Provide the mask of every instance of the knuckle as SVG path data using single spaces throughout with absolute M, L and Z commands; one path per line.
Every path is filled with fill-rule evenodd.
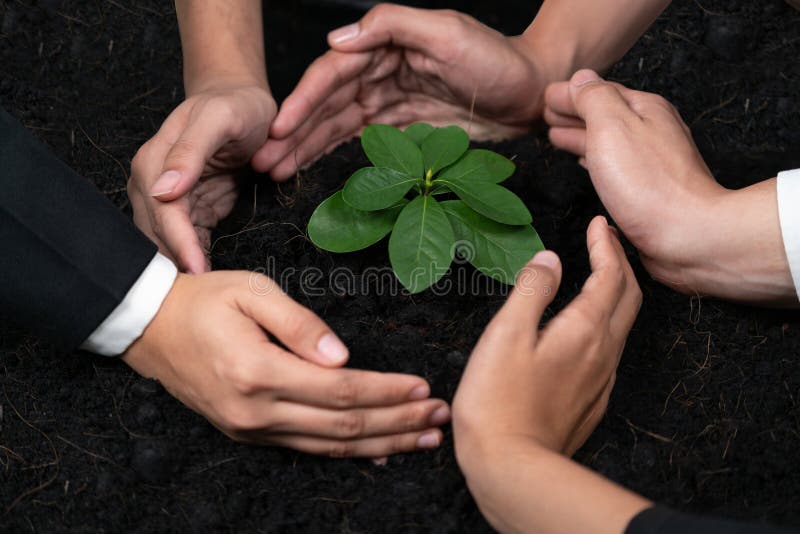
M 358 401 L 360 397 L 360 386 L 356 381 L 349 377 L 346 377 L 339 380 L 334 387 L 332 398 L 335 404 L 340 407 L 346 407 L 355 405 Z
M 415 429 L 419 427 L 421 422 L 425 421 L 429 409 L 424 406 L 409 406 L 402 414 L 400 420 L 400 429 L 407 432 Z
M 609 84 L 601 81 L 585 85 L 579 93 L 582 97 L 591 100 L 616 96 L 617 90 Z
M 330 445 L 327 452 L 327 456 L 334 458 L 345 458 L 353 456 L 355 451 L 355 447 L 352 441 L 340 441 L 334 443 Z
M 151 207 L 150 209 L 151 215 L 150 219 L 151 221 L 151 229 L 157 236 L 161 237 L 163 233 L 165 227 L 164 214 L 162 210 L 158 209 L 158 205 L 155 209 Z
M 393 5 L 385 3 L 381 3 L 371 9 L 364 17 L 363 22 L 366 25 L 374 25 L 379 26 L 386 22 L 390 22 L 396 11 L 397 7 Z
M 404 436 L 394 436 L 389 440 L 387 455 L 393 455 L 403 453 L 414 449 L 414 444 L 409 442 L 409 438 Z
M 237 392 L 246 396 L 251 395 L 266 389 L 262 381 L 258 379 L 256 374 L 241 364 L 238 365 L 234 364 L 220 368 L 220 373 L 225 381 Z
M 232 402 L 223 406 L 220 410 L 220 422 L 222 427 L 228 432 L 238 434 L 251 430 L 256 429 L 258 425 L 253 413 L 245 407 L 242 403 Z
M 297 342 L 303 340 L 313 318 L 311 313 L 304 309 L 300 309 L 286 315 L 284 319 L 283 331 L 286 338 Z
M 192 139 L 180 138 L 172 145 L 167 159 L 171 162 L 164 165 L 168 167 L 172 163 L 190 158 L 198 149 L 197 145 Z
M 147 161 L 148 157 L 149 150 L 149 143 L 145 143 L 145 144 L 141 146 L 133 157 L 131 161 L 131 166 L 132 174 L 137 174 L 141 171 L 145 161 Z
M 352 439 L 363 434 L 365 426 L 365 419 L 363 414 L 358 412 L 352 412 L 340 415 L 337 424 L 337 433 L 339 437 Z

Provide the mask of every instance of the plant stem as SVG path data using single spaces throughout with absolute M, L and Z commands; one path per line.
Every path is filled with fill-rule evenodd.
M 423 195 L 428 195 L 430 190 L 432 186 L 432 169 L 428 169 L 425 175 L 424 182 Z

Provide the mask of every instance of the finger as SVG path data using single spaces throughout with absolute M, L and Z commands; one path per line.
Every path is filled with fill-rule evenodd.
M 151 228 L 163 245 L 159 247 L 161 252 L 174 260 L 180 270 L 192 274 L 199 274 L 209 271 L 210 267 L 196 231 L 195 227 L 189 217 L 188 209 L 185 205 L 187 199 L 179 199 L 166 204 L 155 199 L 149 198 L 145 201 L 151 204 L 148 210 L 152 220 Z
M 570 94 L 570 81 L 563 81 L 549 84 L 545 90 L 545 109 L 551 113 L 560 116 L 577 118 L 577 112 Z
M 326 408 L 339 409 L 390 406 L 426 399 L 430 394 L 430 387 L 422 378 L 410 375 L 346 369 L 321 369 L 313 364 L 296 358 L 284 366 L 281 382 L 276 390 L 277 397 L 286 401 Z
M 345 54 L 335 51 L 329 51 L 315 61 L 306 71 L 295 89 L 283 103 L 270 129 L 270 137 L 277 139 L 284 139 L 293 133 L 308 120 L 317 109 L 340 88 L 344 87 L 351 83 L 370 66 L 373 57 L 372 53 L 354 54 Z
M 330 32 L 328 36 L 328 42 L 331 48 L 345 52 L 360 52 L 384 46 L 392 45 L 414 49 L 445 49 L 452 45 L 450 33 L 442 28 L 456 20 L 455 12 L 439 12 L 389 4 L 382 4 L 370 10 L 360 21 Z
M 223 145 L 231 139 L 235 127 L 233 113 L 227 104 L 210 105 L 189 124 L 171 146 L 163 162 L 160 176 L 150 190 L 150 195 L 162 201 L 170 201 L 185 195 L 195 184 L 201 175 L 206 164 Z
M 300 168 L 312 162 L 323 154 L 323 149 L 334 140 L 346 137 L 349 138 L 363 127 L 364 119 L 363 111 L 358 103 L 351 97 L 349 102 L 339 108 L 331 110 L 332 116 L 326 117 L 319 115 L 308 121 L 288 138 L 279 140 L 269 140 L 263 149 L 258 152 L 253 160 L 254 168 L 262 172 L 270 172 L 274 180 L 291 176 Z
M 519 273 L 517 277 L 514 289 L 504 305 L 492 320 L 486 331 L 497 327 L 498 323 L 503 325 L 503 329 L 507 332 L 509 328 L 529 331 L 537 327 L 546 308 L 552 301 L 558 290 L 562 274 L 561 261 L 553 251 L 542 251 L 535 255 Z
M 558 148 L 576 155 L 580 157 L 584 157 L 586 153 L 586 131 L 584 128 L 558 127 L 554 127 L 549 130 L 548 135 L 551 143 Z
M 564 115 L 556 111 L 549 107 L 545 107 L 543 114 L 544 121 L 552 128 L 553 127 L 580 128 L 585 129 L 585 123 L 574 115 Z
M 282 180 L 294 175 L 300 169 L 306 167 L 343 142 L 352 138 L 364 127 L 364 119 L 359 105 L 355 103 L 340 114 L 322 123 L 290 153 L 281 161 L 275 165 L 270 173 L 274 180 Z
M 589 70 L 581 70 L 574 74 L 569 83 L 569 95 L 575 111 L 575 115 L 587 122 L 587 127 L 591 128 L 591 122 L 613 120 L 632 120 L 639 117 L 631 108 L 616 86 L 606 82 L 593 71 Z M 569 116 L 570 113 L 561 113 Z M 560 111 L 554 107 L 554 111 Z
M 612 317 L 611 324 L 612 333 L 619 339 L 625 339 L 633 326 L 641 308 L 642 300 L 642 293 L 635 275 L 622 246 L 619 240 L 619 235 L 614 227 L 610 227 L 613 231 L 612 242 L 622 265 L 625 275 L 626 280 L 625 287 L 625 292 L 619 304 Z
M 581 292 L 565 310 L 574 309 L 579 309 L 582 316 L 588 317 L 596 324 L 602 324 L 610 319 L 617 308 L 627 288 L 627 280 L 623 266 L 626 260 L 620 257 L 614 245 L 615 238 L 604 216 L 597 216 L 591 222 L 587 231 L 587 244 L 592 272 L 583 287 Z
M 358 108 L 356 101 L 359 90 L 358 80 L 353 80 L 335 90 L 327 99 L 311 112 L 296 129 L 287 136 L 279 138 L 274 135 L 270 137 L 265 145 L 255 153 L 252 159 L 253 168 L 259 172 L 270 172 L 277 164 L 283 160 L 293 151 L 312 133 L 323 123 L 333 118 L 335 119 L 341 115 L 353 113 L 353 107 Z M 288 109 L 284 106 L 281 111 Z
M 320 365 L 331 367 L 337 367 L 343 365 L 349 357 L 348 349 L 324 321 L 315 314 L 286 295 L 273 280 L 257 273 L 250 273 L 248 282 L 249 286 L 243 297 L 237 298 L 237 303 L 245 314 L 252 318 L 267 331 L 276 337 L 296 355 Z
M 270 425 L 270 431 L 285 434 L 295 434 L 336 439 L 359 439 L 370 437 L 401 434 L 440 426 L 450 421 L 450 409 L 444 401 L 436 399 L 427 399 L 394 406 L 363 409 L 333 410 L 298 404 L 282 402 L 275 406 L 272 416 L 277 423 Z
M 279 435 L 272 435 L 265 437 L 264 441 L 271 444 L 290 448 L 311 454 L 327 456 L 335 458 L 356 457 L 374 458 L 421 450 L 427 450 L 436 448 L 443 442 L 443 436 L 441 431 L 436 428 L 424 431 L 390 436 L 373 437 L 355 440 L 335 440 L 310 436 L 296 435 L 283 436 Z

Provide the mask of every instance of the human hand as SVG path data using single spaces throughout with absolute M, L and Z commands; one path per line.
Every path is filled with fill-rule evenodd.
M 738 191 L 729 190 L 717 183 L 700 155 L 689 130 L 673 106 L 660 96 L 628 89 L 620 85 L 603 81 L 591 70 L 576 72 L 571 81 L 552 84 L 546 91 L 545 120 L 551 125 L 550 138 L 554 145 L 578 155 L 589 174 L 601 200 L 622 231 L 641 253 L 643 263 L 653 277 L 679 291 L 691 294 L 700 293 L 749 302 L 777 304 L 797 303 L 780 231 L 775 180 L 769 180 Z
M 524 37 L 507 37 L 467 16 L 453 11 L 432 11 L 387 4 L 372 8 L 359 22 L 329 33 L 328 40 L 332 49 L 311 65 L 292 94 L 285 100 L 270 130 L 270 140 L 253 158 L 253 167 L 261 172 L 270 172 L 274 179 L 284 180 L 342 142 L 358 134 L 367 124 L 380 123 L 402 126 L 421 121 L 442 125 L 457 124 L 467 130 L 473 139 L 499 139 L 526 133 L 540 116 L 544 89 L 549 80 L 537 63 Z
M 640 308 L 642 296 L 634 275 L 614 231 L 601 216 L 589 224 L 587 240 L 592 271 L 579 296 L 541 330 L 537 327 L 560 285 L 562 269 L 558 256 L 548 251 L 538 253 L 519 274 L 516 286 L 503 307 L 491 321 L 474 349 L 457 391 L 453 406 L 453 427 L 457 459 L 480 508 L 489 521 L 502 531 L 513 530 L 526 522 L 517 518 L 518 513 L 524 515 L 537 505 L 522 497 L 529 491 L 538 491 L 535 482 L 526 478 L 527 468 L 539 461 L 540 451 L 545 451 L 545 462 L 554 453 L 570 456 L 583 444 L 605 413 L 626 339 Z M 553 492 L 559 483 L 550 479 L 550 469 L 538 469 Z
M 340 457 L 349 456 L 376 457 L 439 446 L 443 434 L 436 427 L 449 421 L 449 408 L 444 401 L 428 398 L 430 390 L 425 380 L 414 376 L 341 369 L 348 357 L 348 350 L 323 321 L 283 293 L 274 281 L 253 273 L 222 271 L 193 276 L 179 275 L 156 317 L 123 356 L 123 360 L 141 375 L 158 379 L 170 393 L 236 441 L 288 447 L 310 453 Z M 285 345 L 286 350 L 269 340 L 268 333 Z
M 211 230 L 233 209 L 237 196 L 236 171 L 248 165 L 252 156 L 267 138 L 269 126 L 276 113 L 276 105 L 269 91 L 260 85 L 219 85 L 207 87 L 189 97 L 170 114 L 156 135 L 144 144 L 133 159 L 131 177 L 128 183 L 128 192 L 133 208 L 135 224 L 158 245 L 161 252 L 175 261 L 180 269 L 192 273 L 200 273 L 211 269 L 203 249 L 209 250 Z

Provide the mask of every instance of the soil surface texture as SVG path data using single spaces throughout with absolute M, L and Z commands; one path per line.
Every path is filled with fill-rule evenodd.
M 451 431 L 438 451 L 394 457 L 382 468 L 363 460 L 336 460 L 234 443 L 168 395 L 157 383 L 139 378 L 118 360 L 60 351 L 3 320 L 0 333 L 0 531 L 199 531 L 488 532 L 454 460 Z M 650 279 L 632 249 L 628 248 L 645 296 L 643 309 L 626 348 L 608 414 L 576 459 L 623 485 L 681 510 L 800 528 L 800 315 L 678 295 Z M 132 155 L 182 99 L 178 31 L 170 3 L 155 1 L 0 0 L 0 103 L 128 214 L 125 185 Z M 369 267 L 388 267 L 386 242 L 359 253 L 336 255 L 318 251 L 305 237 L 305 224 L 316 205 L 366 162 L 357 142 L 350 142 L 279 188 L 263 177 L 248 177 L 238 209 L 214 237 L 214 268 L 251 269 L 284 276 L 287 291 L 324 317 L 350 346 L 353 367 L 420 374 L 431 382 L 434 394 L 451 400 L 475 340 L 504 299 L 499 287 L 482 285 L 477 292 L 405 296 L 375 290 L 349 292 Z M 716 177 L 728 187 L 744 186 L 800 165 L 800 37 L 800 15 L 781 1 L 680 0 L 675 2 L 612 72 L 611 77 L 634 88 L 660 93 L 675 103 L 691 128 Z M 554 150 L 542 133 L 490 146 L 516 161 L 518 171 L 507 185 L 525 200 L 544 242 L 564 258 L 563 288 L 549 314 L 555 313 L 577 294 L 589 271 L 584 234 L 590 218 L 604 211 L 585 173 L 572 157 Z M 266 33 L 270 78 L 277 97 L 286 97 L 308 63 L 325 49 L 325 32 L 360 15 L 341 7 L 322 8 L 311 0 L 267 1 Z M 537 10 L 536 1 L 472 0 L 457 5 L 504 33 L 521 32 Z M 449 280 L 476 275 L 470 266 L 456 265 Z M 357 275 L 343 280 L 334 276 L 344 267 Z

